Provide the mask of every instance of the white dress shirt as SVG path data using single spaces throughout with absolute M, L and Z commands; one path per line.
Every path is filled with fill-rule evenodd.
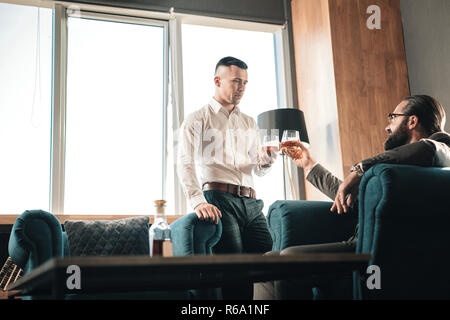
M 439 142 L 432 139 L 421 139 L 421 141 L 427 141 L 431 143 L 435 146 L 435 160 L 433 164 L 434 166 L 439 167 L 450 167 L 450 147 L 446 144 L 442 142 Z
M 260 176 L 264 175 L 270 169 L 260 167 L 260 154 L 261 146 L 257 124 L 253 118 L 245 114 L 236 106 L 231 113 L 213 98 L 209 104 L 187 116 L 180 129 L 178 142 L 177 167 L 177 172 L 187 198 L 193 209 L 201 203 L 207 202 L 203 194 L 202 187 L 206 182 L 219 182 L 254 188 L 252 172 Z M 200 184 L 197 177 L 196 165 L 200 167 L 199 174 Z

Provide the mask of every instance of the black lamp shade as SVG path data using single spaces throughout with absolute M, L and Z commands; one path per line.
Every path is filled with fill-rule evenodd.
M 258 115 L 257 121 L 259 129 L 263 130 L 267 130 L 270 135 L 271 130 L 278 130 L 279 134 L 279 140 L 281 141 L 284 130 L 295 130 L 299 131 L 300 135 L 300 140 L 305 143 L 309 144 L 309 142 L 304 115 L 302 111 L 298 109 L 288 108 L 284 108 L 280 109 L 277 109 L 264 112 Z

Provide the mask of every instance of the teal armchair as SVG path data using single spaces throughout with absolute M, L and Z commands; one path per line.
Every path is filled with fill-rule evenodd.
M 381 276 L 381 290 L 369 290 L 366 285 L 367 274 L 355 274 L 354 283 L 354 298 L 359 299 L 450 299 L 450 274 L 448 270 L 449 260 L 447 253 L 450 249 L 450 210 L 449 206 L 450 186 L 450 168 L 430 168 L 396 165 L 376 165 L 365 174 L 360 186 L 359 213 L 360 227 L 356 253 L 369 253 L 373 256 L 368 264 L 380 266 Z
M 352 235 L 355 225 L 359 221 L 359 234 L 356 253 L 372 254 L 369 265 L 376 265 L 380 268 L 381 289 L 369 289 L 366 284 L 369 274 L 355 272 L 348 286 L 353 286 L 353 299 L 450 299 L 450 274 L 448 270 L 449 259 L 446 254 L 450 247 L 450 211 L 448 202 L 450 194 L 450 168 L 428 168 L 413 166 L 380 164 L 374 166 L 365 173 L 361 182 L 359 192 L 359 210 L 357 215 L 338 215 L 330 213 L 332 202 L 296 201 L 277 201 L 270 207 L 268 215 L 268 225 L 274 241 L 273 250 L 282 250 L 290 246 L 342 241 L 347 239 Z M 352 298 L 343 294 L 342 299 Z

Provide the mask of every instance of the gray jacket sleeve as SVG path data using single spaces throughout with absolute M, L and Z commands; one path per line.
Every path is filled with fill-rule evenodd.
M 376 156 L 362 161 L 361 163 L 364 171 L 368 170 L 372 166 L 379 163 L 398 164 L 422 166 L 428 167 L 436 165 L 436 146 L 431 142 L 426 140 L 433 140 L 437 142 L 441 142 L 449 147 L 450 143 L 450 136 L 444 132 L 437 132 L 429 137 L 428 139 L 423 139 L 420 141 L 404 145 L 387 151 Z
M 334 201 L 340 184 L 343 182 L 339 179 L 320 164 L 316 164 L 311 170 L 308 174 L 306 178 L 310 183 L 318 189 L 332 200 Z
M 434 166 L 439 164 L 438 162 L 445 164 L 450 163 L 450 159 L 444 159 L 436 160 L 436 148 L 435 144 L 427 140 L 432 140 L 440 143 L 444 146 L 450 147 L 450 135 L 445 132 L 437 132 L 426 139 L 416 142 L 398 147 L 380 154 L 372 158 L 366 159 L 361 162 L 364 171 L 366 171 L 375 164 L 381 163 L 398 164 L 424 166 Z M 312 184 L 323 193 L 333 200 L 335 199 L 339 185 L 343 182 L 318 163 L 310 171 L 306 178 Z M 447 149 L 444 156 L 448 157 L 450 154 Z
M 382 163 L 391 164 L 418 165 L 416 166 L 432 166 L 434 162 L 435 152 L 435 148 L 432 143 L 424 141 L 419 141 L 392 149 L 368 159 L 366 159 L 361 162 L 363 171 L 367 171 L 371 167 L 376 164 Z

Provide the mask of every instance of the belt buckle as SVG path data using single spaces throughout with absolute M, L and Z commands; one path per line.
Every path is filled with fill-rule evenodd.
M 239 185 L 237 185 L 237 194 L 239 197 L 243 197 L 241 195 L 241 186 Z

